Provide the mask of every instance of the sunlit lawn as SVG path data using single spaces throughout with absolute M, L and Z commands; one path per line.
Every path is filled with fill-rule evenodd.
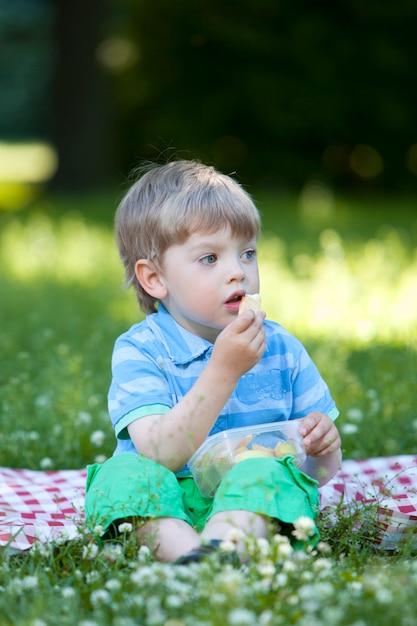
M 269 317 L 282 323 L 305 343 L 331 388 L 341 413 L 338 423 L 342 436 L 345 459 L 417 452 L 417 213 L 412 202 L 400 198 L 390 200 L 334 198 L 325 188 L 310 188 L 297 198 L 254 193 L 263 214 L 264 232 L 259 249 L 263 305 Z M 133 294 L 122 290 L 123 274 L 114 245 L 111 219 L 117 200 L 114 194 L 88 198 L 43 199 L 25 212 L 0 214 L 0 416 L 0 465 L 35 469 L 79 468 L 110 455 L 115 444 L 106 411 L 106 397 L 110 376 L 110 357 L 115 337 L 140 317 Z M 344 563 L 331 555 L 298 557 L 258 554 L 249 570 L 229 572 L 215 562 L 190 573 L 152 564 L 142 552 L 139 562 L 129 541 L 121 554 L 102 555 L 89 562 L 79 543 L 48 553 L 4 561 L 0 571 L 1 623 L 43 626 L 51 624 L 114 625 L 153 624 L 175 626 L 202 624 L 325 625 L 412 624 L 416 610 L 417 565 L 404 554 L 387 560 L 340 535 L 339 541 L 349 547 Z

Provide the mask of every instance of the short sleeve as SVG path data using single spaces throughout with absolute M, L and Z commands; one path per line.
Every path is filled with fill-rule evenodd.
M 123 439 L 128 438 L 127 427 L 130 423 L 141 417 L 152 414 L 161 414 L 166 412 L 173 406 L 173 401 L 169 381 L 169 361 L 155 349 L 155 343 L 150 342 L 145 332 L 134 336 L 122 336 L 116 341 L 112 358 L 112 379 L 108 396 L 108 406 L 111 420 L 117 437 Z

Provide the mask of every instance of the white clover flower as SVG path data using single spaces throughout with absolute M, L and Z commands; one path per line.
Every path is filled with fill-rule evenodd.
M 306 582 L 311 582 L 314 578 L 314 576 L 312 572 L 308 570 L 303 570 L 305 571 L 301 572 L 300 579 L 303 583 Z
M 33 620 L 33 622 L 31 622 L 31 626 L 47 626 L 46 622 L 44 620 L 36 618 L 36 619 Z
M 75 596 L 75 589 L 71 587 L 64 587 L 61 592 L 63 598 L 68 599 L 69 599 Z
M 133 529 L 133 525 L 131 523 L 127 522 L 122 522 L 118 527 L 118 532 L 122 534 L 127 533 L 131 533 Z
M 262 612 L 259 616 L 258 622 L 259 626 L 269 626 L 273 623 L 274 615 L 273 611 L 268 609 Z
M 97 447 L 101 447 L 103 444 L 106 438 L 105 432 L 101 430 L 97 430 L 93 432 L 92 432 L 90 436 L 90 442 Z
M 93 560 L 97 555 L 99 551 L 99 550 L 98 546 L 94 543 L 90 543 L 84 546 L 83 545 L 82 555 L 83 559 L 88 560 Z
M 332 561 L 329 559 L 321 557 L 322 558 L 318 558 L 314 561 L 313 566 L 314 571 L 318 572 L 327 571 L 331 569 L 332 567 Z
M 88 412 L 84 411 L 80 411 L 77 416 L 76 421 L 77 425 L 90 425 L 92 421 L 92 415 Z
M 114 578 L 106 581 L 105 586 L 106 589 L 110 591 L 117 591 L 121 589 L 122 585 L 120 581 L 120 580 Z
M 210 596 L 210 602 L 213 604 L 219 605 L 223 605 L 226 603 L 227 599 L 226 595 L 221 593 L 215 593 Z
M 257 539 L 256 544 L 258 550 L 261 556 L 268 556 L 270 553 L 270 545 L 267 539 L 262 537 L 261 537 Z
M 53 551 L 54 551 L 54 547 L 52 543 L 43 543 L 39 541 L 36 541 L 33 545 L 32 549 L 32 553 L 40 556 L 46 558 L 52 555 Z
M 177 595 L 168 595 L 166 599 L 166 606 L 170 608 L 178 608 L 184 605 L 184 600 L 181 596 Z
M 139 548 L 138 553 L 138 557 L 139 561 L 143 562 L 148 560 L 151 555 L 151 551 L 149 547 L 145 545 L 141 545 Z
M 231 553 L 235 551 L 236 550 L 236 546 L 234 542 L 227 540 L 223 540 L 219 545 L 219 550 L 222 552 L 227 553 Z
M 341 426 L 341 430 L 344 435 L 347 435 L 356 434 L 359 430 L 357 425 L 355 424 L 350 423 L 346 423 Z
M 226 540 L 235 544 L 245 539 L 245 534 L 241 529 L 237 528 L 232 528 L 229 532 Z
M 276 534 L 275 534 L 273 538 L 274 543 L 279 544 L 288 544 L 290 543 L 288 537 L 284 535 Z
M 53 468 L 54 467 L 54 463 L 52 459 L 49 457 L 45 457 L 40 460 L 40 466 L 41 470 L 48 470 Z
M 93 532 L 96 536 L 101 537 L 104 535 L 105 531 L 104 527 L 102 525 L 98 525 L 94 527 Z
M 284 588 L 287 586 L 288 582 L 288 576 L 285 572 L 280 572 L 276 575 L 275 580 L 276 586 L 280 588 Z
M 89 585 L 93 584 L 98 581 L 100 577 L 100 573 L 98 571 L 94 570 L 86 573 L 86 581 Z
M 110 543 L 112 544 L 106 544 L 102 550 L 102 554 L 106 561 L 111 562 L 115 562 L 122 554 L 123 550 L 121 545 L 120 544 L 116 544 Z
M 347 418 L 354 421 L 361 421 L 363 418 L 363 414 L 362 410 L 356 407 L 354 407 L 347 410 L 346 413 Z
M 97 606 L 109 604 L 111 597 L 107 590 L 102 589 L 98 589 L 93 591 L 90 596 L 90 600 L 93 606 Z
M 247 609 L 236 608 L 230 611 L 228 615 L 227 623 L 231 626 L 253 626 L 253 624 L 256 624 L 257 620 L 255 613 Z
M 275 573 L 275 567 L 272 561 L 266 559 L 259 564 L 258 564 L 257 568 L 261 576 L 268 578 L 268 577 L 272 577 Z
M 375 598 L 379 604 L 384 604 L 382 605 L 391 604 L 393 600 L 393 595 L 391 590 L 386 587 L 381 587 L 376 590 L 375 594 Z
M 290 556 L 293 552 L 294 551 L 290 543 L 279 543 L 277 547 L 276 554 L 278 559 L 284 559 L 284 560 Z
M 94 458 L 94 462 L 98 464 L 102 464 L 107 460 L 107 456 L 103 454 L 99 454 L 101 455 L 96 455 Z
M 292 533 L 298 540 L 302 541 L 306 541 L 315 534 L 315 524 L 313 520 L 309 517 L 305 516 L 301 516 L 294 524 L 294 529 Z
M 49 406 L 50 406 L 51 402 L 49 395 L 46 393 L 38 396 L 35 400 L 35 406 L 39 408 L 45 408 Z
M 322 554 L 328 554 L 331 552 L 331 548 L 329 544 L 325 542 L 321 541 L 317 544 L 316 548 L 317 552 L 318 552 Z
M 26 590 L 30 590 L 35 589 L 39 586 L 39 581 L 37 576 L 26 576 L 21 581 L 22 585 L 22 589 Z

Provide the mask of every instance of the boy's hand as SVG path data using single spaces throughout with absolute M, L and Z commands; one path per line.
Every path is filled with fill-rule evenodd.
M 303 436 L 303 443 L 305 447 L 307 455 L 315 457 L 323 456 L 334 452 L 340 448 L 341 444 L 341 440 L 337 429 L 331 418 L 324 414 L 319 412 L 312 412 L 303 418 L 299 433 Z
M 211 360 L 215 361 L 217 366 L 223 368 L 225 372 L 236 377 L 236 381 L 242 375 L 248 371 L 259 361 L 266 349 L 266 341 L 264 327 L 264 320 L 266 315 L 264 311 L 260 311 L 255 314 L 253 311 L 247 311 L 239 316 L 227 326 L 218 336 L 215 342 L 212 355 Z

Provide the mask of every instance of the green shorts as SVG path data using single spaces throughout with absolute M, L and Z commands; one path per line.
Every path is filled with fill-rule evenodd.
M 222 511 L 239 510 L 251 511 L 282 522 L 292 524 L 302 515 L 315 519 L 319 509 L 319 497 L 317 482 L 296 468 L 289 457 L 282 459 L 265 458 L 247 459 L 232 467 L 222 480 L 213 498 L 202 497 L 192 478 L 177 478 L 173 472 L 144 456 L 132 453 L 124 453 L 110 458 L 101 465 L 97 464 L 88 466 L 85 506 L 87 523 L 91 528 L 99 524 L 108 529 L 115 521 L 131 517 L 145 519 L 163 517 L 171 517 L 184 520 L 200 533 L 211 516 Z

